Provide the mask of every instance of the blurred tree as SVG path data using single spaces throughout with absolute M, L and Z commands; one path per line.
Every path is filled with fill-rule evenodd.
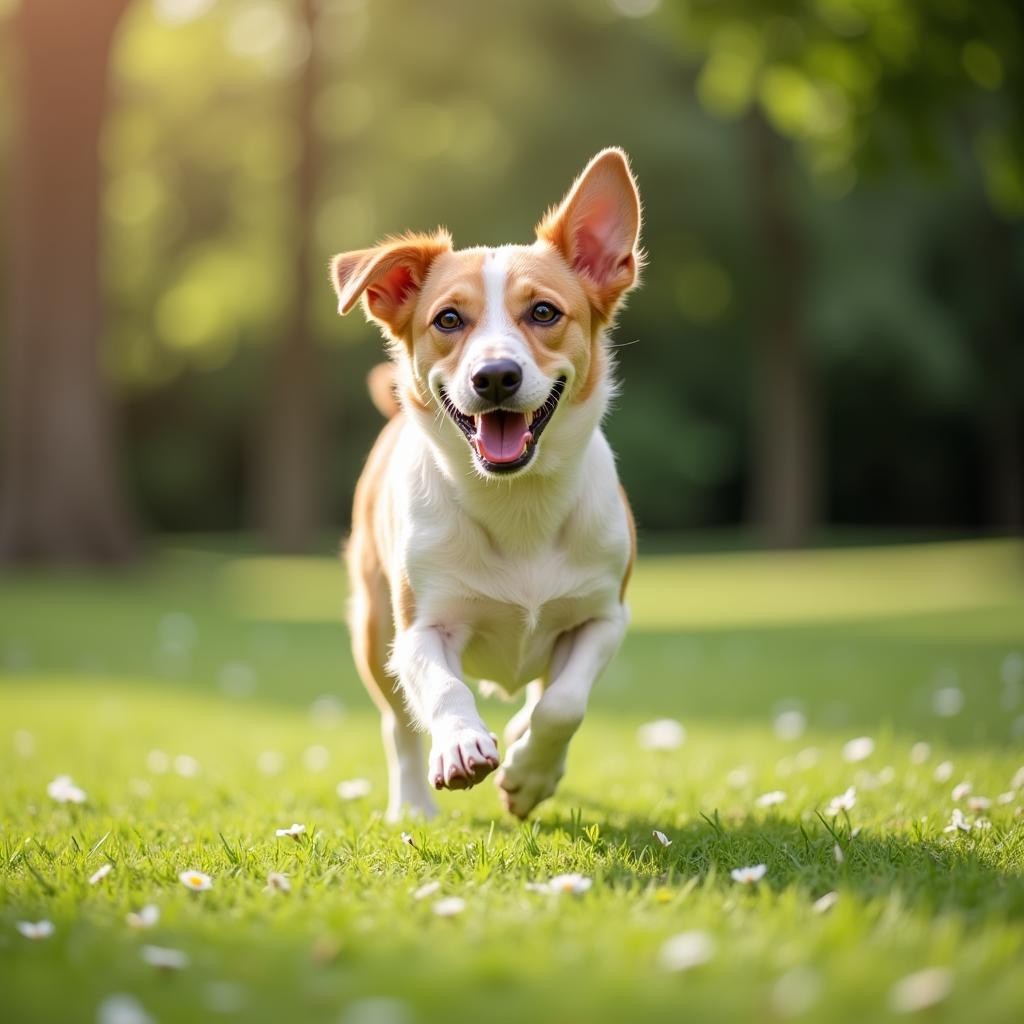
M 118 484 L 110 402 L 103 380 L 99 347 L 101 311 L 98 274 L 99 234 L 99 135 L 107 101 L 107 67 L 112 36 L 128 0 L 92 0 L 88 3 L 67 3 L 63 0 L 24 0 L 17 16 L 16 31 L 20 57 L 19 101 L 11 240 L 11 324 L 4 377 L 5 444 L 0 512 L 0 557 L 6 560 L 120 560 L 134 552 L 134 536 Z
M 318 86 L 317 37 L 318 0 L 300 0 L 301 22 L 308 52 L 296 83 L 292 115 L 296 129 L 299 152 L 294 175 L 294 226 L 289 247 L 294 254 L 291 307 L 281 338 L 272 357 L 265 415 L 261 417 L 254 472 L 257 525 L 276 549 L 291 551 L 309 550 L 323 524 L 323 422 L 320 398 L 322 374 L 311 319 L 311 304 L 314 286 L 322 287 L 325 273 L 312 274 L 314 219 L 318 172 L 317 134 L 314 122 L 314 107 Z
M 1024 83 L 1024 8 L 1004 0 L 939 0 L 931 4 L 883 3 L 874 0 L 684 0 L 665 6 L 682 49 L 701 63 L 696 89 L 704 106 L 717 117 L 752 117 L 759 159 L 751 161 L 753 193 L 766 244 L 763 255 L 767 277 L 756 402 L 752 512 L 772 542 L 799 543 L 816 516 L 814 365 L 813 349 L 801 335 L 799 305 L 806 267 L 799 258 L 800 223 L 792 214 L 792 200 L 779 185 L 778 162 L 760 125 L 769 124 L 778 137 L 792 141 L 813 178 L 826 194 L 845 195 L 861 173 L 914 164 L 932 169 L 947 160 L 949 127 L 956 118 L 970 121 L 970 143 L 978 155 L 992 208 L 1003 219 L 1024 215 L 1024 109 L 1019 101 Z M 993 491 L 1002 518 L 1020 516 L 1020 396 L 998 380 L 1009 368 L 1005 343 L 991 341 L 987 352 L 1004 351 L 993 380 L 998 408 L 983 411 L 1001 442 L 995 446 Z M 1005 289 L 996 282 L 991 300 L 1008 314 Z M 1003 258 L 993 281 L 1004 281 L 1013 263 Z M 988 251 L 998 259 L 1008 248 L 996 245 Z

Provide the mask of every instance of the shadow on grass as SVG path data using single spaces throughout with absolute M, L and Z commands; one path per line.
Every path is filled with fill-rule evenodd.
M 943 836 L 924 835 L 919 823 L 908 822 L 906 831 L 890 835 L 852 829 L 847 821 L 773 815 L 765 819 L 747 817 L 723 820 L 716 813 L 701 816 L 677 827 L 645 817 L 595 812 L 591 803 L 584 811 L 551 816 L 520 826 L 525 844 L 531 836 L 561 836 L 575 855 L 587 853 L 612 885 L 657 884 L 672 889 L 693 885 L 741 888 L 729 875 L 733 869 L 764 863 L 768 870 L 759 885 L 779 894 L 793 891 L 809 904 L 832 890 L 862 902 L 877 901 L 889 908 L 904 907 L 931 913 L 956 913 L 973 925 L 994 920 L 1015 921 L 1024 918 L 1024 874 L 1005 865 L 1018 861 L 1024 842 L 1024 824 L 1017 820 L 980 831 Z M 668 833 L 672 844 L 666 848 L 652 836 L 655 828 Z M 489 823 L 481 819 L 476 824 L 485 829 Z

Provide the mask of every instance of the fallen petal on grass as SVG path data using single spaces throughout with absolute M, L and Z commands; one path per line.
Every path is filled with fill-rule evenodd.
M 767 865 L 763 864 L 752 865 L 734 869 L 729 873 L 734 882 L 745 885 L 752 885 L 764 878 L 767 872 Z
M 113 865 L 109 862 L 100 866 L 88 879 L 90 885 L 96 885 L 110 874 L 113 869 Z
M 143 961 L 152 966 L 162 970 L 173 971 L 185 969 L 190 964 L 190 959 L 187 954 L 180 950 L 152 945 L 142 946 L 141 955 Z
M 637 741 L 643 749 L 655 751 L 665 751 L 677 749 L 685 742 L 686 734 L 684 726 L 676 720 L 667 718 L 657 720 L 641 725 L 637 731 Z
M 122 993 L 115 993 L 102 1001 L 98 1007 L 96 1019 L 97 1024 L 155 1024 L 154 1019 L 134 996 Z
M 713 938 L 707 931 L 691 930 L 674 935 L 664 942 L 658 954 L 658 963 L 665 971 L 680 972 L 692 969 L 709 961 L 714 955 L 716 946 Z
M 141 908 L 138 912 L 129 912 L 126 916 L 126 921 L 129 926 L 138 930 L 143 930 L 154 927 L 159 921 L 160 917 L 160 910 L 156 905 L 148 904 Z
M 338 797 L 344 801 L 350 801 L 360 799 L 369 795 L 372 790 L 372 785 L 368 780 L 361 778 L 355 778 L 356 779 L 343 780 L 338 783 L 336 790 Z
M 895 984 L 890 993 L 890 1004 L 895 1011 L 901 1013 L 917 1012 L 936 1005 L 946 999 L 952 991 L 953 983 L 953 974 L 948 968 L 932 967 L 908 975 Z
M 454 896 L 450 896 L 437 901 L 432 908 L 434 914 L 441 917 L 453 917 L 462 913 L 466 908 L 466 901 L 460 897 Z

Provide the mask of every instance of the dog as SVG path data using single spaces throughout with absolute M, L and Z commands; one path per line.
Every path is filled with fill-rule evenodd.
M 595 155 L 563 200 L 541 218 L 533 244 L 454 249 L 448 231 L 392 237 L 372 248 L 340 254 L 331 261 L 331 276 L 342 316 L 361 302 L 367 318 L 381 328 L 390 351 L 393 380 L 378 370 L 370 382 L 378 404 L 394 414 L 376 441 L 357 485 L 348 553 L 352 650 L 359 674 L 380 711 L 389 775 L 388 820 L 437 813 L 431 789 L 470 789 L 493 772 L 506 810 L 522 819 L 552 793 L 564 772 L 568 745 L 583 720 L 591 688 L 619 647 L 630 619 L 624 597 L 637 550 L 633 518 L 601 423 L 615 390 L 607 333 L 625 297 L 637 284 L 643 260 L 639 244 L 642 206 L 626 153 L 612 147 Z M 481 718 L 465 676 L 481 680 L 481 692 L 525 693 L 524 704 L 505 728 L 505 756 Z M 423 772 L 422 732 L 431 737 L 427 773 Z

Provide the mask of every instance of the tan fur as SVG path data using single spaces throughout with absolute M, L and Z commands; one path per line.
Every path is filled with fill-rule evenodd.
M 395 363 L 371 373 L 370 392 L 379 410 L 392 417 L 373 447 L 356 490 L 347 562 L 351 584 L 350 622 L 354 660 L 368 691 L 380 709 L 390 777 L 389 818 L 411 806 L 429 815 L 433 805 L 415 766 L 420 756 L 417 723 L 431 732 L 429 783 L 437 788 L 468 788 L 499 765 L 496 741 L 483 724 L 461 674 L 496 680 L 511 693 L 537 679 L 510 735 L 512 742 L 497 778 L 505 806 L 521 817 L 552 792 L 563 769 L 566 746 L 582 715 L 590 687 L 617 647 L 629 617 L 623 602 L 636 554 L 635 525 L 599 423 L 612 392 L 604 332 L 639 273 L 639 200 L 624 153 L 610 149 L 596 156 L 567 195 L 539 224 L 534 245 L 454 250 L 448 233 L 410 234 L 334 258 L 332 276 L 342 314 L 359 303 L 387 337 Z M 538 436 L 481 419 L 495 410 L 474 393 L 474 366 L 513 356 L 523 372 L 510 410 Z M 473 431 L 483 422 L 522 432 L 522 455 L 480 449 L 483 434 L 467 439 L 453 406 Z M 551 303 L 562 315 L 548 325 L 530 316 L 538 302 Z M 449 307 L 461 318 L 454 332 L 442 331 L 434 320 Z M 502 460 L 515 475 L 497 478 Z

